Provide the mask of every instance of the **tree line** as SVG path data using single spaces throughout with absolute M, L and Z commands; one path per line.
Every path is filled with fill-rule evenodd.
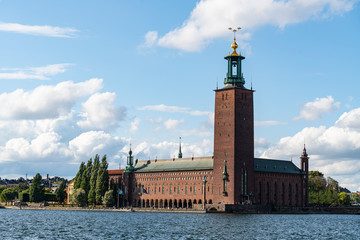
M 66 197 L 66 193 L 65 190 L 66 186 L 66 182 L 64 179 L 57 190 L 56 194 L 50 192 L 50 190 L 45 190 L 45 189 L 42 183 L 42 177 L 38 172 L 33 179 L 30 188 L 27 183 L 20 183 L 14 188 L 10 188 L 0 187 L 0 201 L 7 203 L 16 199 L 17 199 L 21 202 L 33 202 L 54 201 L 63 202 Z
M 339 206 L 350 205 L 352 201 L 350 197 L 350 191 L 345 188 L 342 188 L 336 180 L 330 177 L 325 178 L 323 173 L 316 171 L 309 171 L 308 182 L 309 192 L 309 205 L 335 206 Z
M 103 156 L 100 163 L 100 157 L 96 154 L 93 161 L 91 157 L 87 163 L 81 162 L 79 169 L 75 177 L 74 182 L 74 191 L 70 198 L 70 201 L 77 204 L 81 206 L 85 206 L 89 204 L 97 204 L 112 205 L 114 200 L 113 196 L 114 192 L 111 190 L 108 191 L 109 187 L 108 164 L 106 159 L 106 155 Z

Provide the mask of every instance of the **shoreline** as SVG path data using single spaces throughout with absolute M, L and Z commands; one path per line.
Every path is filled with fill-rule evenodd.
M 227 211 L 213 211 L 198 209 L 176 209 L 154 208 L 155 209 L 147 208 L 122 208 L 118 209 L 114 208 L 102 208 L 80 207 L 56 207 L 48 206 L 44 207 L 26 206 L 22 206 L 21 208 L 17 206 L 0 206 L 1 209 L 33 210 L 60 211 L 79 211 L 112 212 L 138 212 L 161 213 L 202 213 L 200 214 L 209 213 L 219 213 L 242 214 L 285 214 L 283 215 L 292 214 L 335 214 L 356 215 L 360 215 L 360 207 L 316 207 L 292 208 L 257 208 L 256 206 L 227 209 Z

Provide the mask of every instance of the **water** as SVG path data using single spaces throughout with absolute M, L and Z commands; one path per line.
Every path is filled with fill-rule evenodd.
M 122 212 L 98 212 L 76 211 L 20 210 L 0 209 L 0 239 L 123 239 L 287 239 L 360 239 L 360 215 L 265 215 L 215 214 L 160 213 Z

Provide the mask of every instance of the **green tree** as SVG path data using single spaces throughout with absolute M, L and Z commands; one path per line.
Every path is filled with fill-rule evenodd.
M 113 206 L 115 202 L 114 197 L 113 190 L 110 190 L 106 192 L 103 198 L 103 205 L 107 205 L 105 206 L 109 207 Z
M 82 175 L 82 179 L 81 181 L 80 188 L 81 188 L 85 191 L 87 196 L 90 190 L 90 184 L 91 174 L 92 164 L 92 160 L 90 157 L 90 160 L 88 160 L 86 167 Z
M 6 203 L 11 201 L 15 199 L 17 196 L 17 190 L 14 188 L 8 188 L 4 190 L 3 190 L 0 195 L 0 198 L 2 202 L 6 202 Z
M 65 202 L 64 201 L 66 197 L 66 192 L 65 190 L 66 186 L 66 182 L 67 181 L 63 180 L 60 185 L 56 192 L 56 198 L 59 203 Z
M 19 183 L 16 187 L 17 192 L 19 193 L 29 188 L 28 184 L 26 183 Z
M 44 193 L 44 188 L 41 182 L 42 178 L 42 176 L 38 173 L 37 173 L 34 178 L 31 184 L 30 189 L 30 202 L 39 202 L 43 201 L 45 196 Z
M 77 189 L 81 187 L 82 176 L 84 172 L 86 167 L 85 168 L 85 163 L 83 162 L 81 162 L 79 169 L 75 177 L 74 188 L 75 189 Z
M 350 205 L 351 203 L 350 199 L 350 195 L 344 192 L 340 192 L 338 195 L 338 201 L 339 205 Z
M 86 194 L 84 190 L 80 188 L 79 188 L 74 191 L 74 192 L 71 196 L 71 202 L 74 203 L 78 204 L 78 206 L 83 207 L 87 205 L 87 198 Z
M 95 191 L 96 187 L 96 184 L 98 173 L 100 163 L 99 160 L 99 155 L 96 154 L 91 171 L 90 184 L 90 188 L 88 196 L 88 202 L 91 203 L 96 203 L 96 195 Z
M 96 203 L 102 203 L 102 198 L 109 187 L 109 178 L 107 168 L 108 168 L 108 164 L 106 159 L 106 155 L 104 155 L 102 159 L 101 163 L 99 167 L 97 179 L 96 183 L 96 187 L 95 191 L 96 195 Z

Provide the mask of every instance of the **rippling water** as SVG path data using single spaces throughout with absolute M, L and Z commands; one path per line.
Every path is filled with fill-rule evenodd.
M 38 210 L 20 210 L 0 209 L 0 239 L 287 239 L 360 239 L 360 216 L 356 215 L 252 215 L 228 214 L 209 214 L 163 213 L 119 212 L 58 211 Z

